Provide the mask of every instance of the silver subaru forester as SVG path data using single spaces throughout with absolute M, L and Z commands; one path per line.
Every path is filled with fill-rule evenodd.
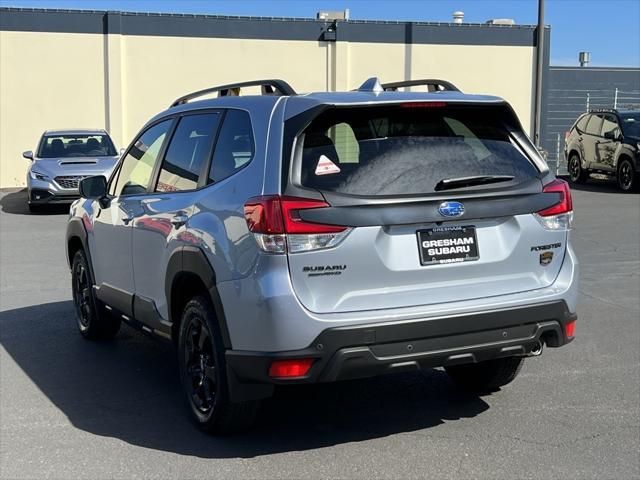
M 121 322 L 176 342 L 181 377 L 189 408 L 200 427 L 218 434 L 250 426 L 261 399 L 272 395 L 275 386 L 343 380 L 443 366 L 460 388 L 481 392 L 495 390 L 515 379 L 526 357 L 541 355 L 544 346 L 559 347 L 573 340 L 578 292 L 578 261 L 569 241 L 573 210 L 568 184 L 555 178 L 524 132 L 510 104 L 499 98 L 463 94 L 447 81 L 427 80 L 382 84 L 374 77 L 352 92 L 298 94 L 282 80 L 263 80 L 216 87 L 186 95 L 149 121 L 124 153 L 113 175 L 85 178 L 80 185 L 81 199 L 72 204 L 67 233 L 67 250 L 79 330 L 88 339 L 114 338 Z M 262 95 L 238 95 L 242 88 L 260 88 Z M 429 92 L 400 91 L 421 85 Z M 193 101 L 198 97 L 216 93 L 218 98 Z

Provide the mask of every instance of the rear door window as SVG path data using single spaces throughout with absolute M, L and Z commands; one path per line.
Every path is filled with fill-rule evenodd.
M 491 107 L 459 106 L 426 107 L 419 104 L 407 104 L 394 106 L 331 109 L 318 116 L 304 131 L 300 184 L 304 187 L 350 195 L 374 196 L 383 195 L 412 195 L 432 193 L 440 180 L 481 175 L 502 175 L 514 177 L 511 182 L 491 185 L 512 185 L 530 180 L 538 175 L 538 171 L 511 137 L 504 121 L 504 109 Z
M 591 135 L 600 136 L 600 133 L 603 121 L 602 117 L 599 115 L 591 115 L 585 131 Z
M 603 116 L 603 119 L 601 136 L 605 137 L 605 134 L 612 134 L 616 136 L 620 133 L 620 129 L 615 115 L 609 114 Z
M 213 144 L 219 119 L 219 113 L 209 113 L 205 114 L 188 115 L 181 118 L 170 142 L 163 161 L 155 191 L 160 192 L 168 192 L 190 190 L 197 188 L 199 176 L 205 164 L 211 156 Z

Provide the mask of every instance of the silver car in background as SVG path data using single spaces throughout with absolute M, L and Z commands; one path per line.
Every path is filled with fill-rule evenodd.
M 28 203 L 30 211 L 34 211 L 46 204 L 72 201 L 79 198 L 78 183 L 85 177 L 99 175 L 110 176 L 117 163 L 119 157 L 116 149 L 106 130 L 90 129 L 75 129 L 73 130 L 53 130 L 45 131 L 40 140 L 36 152 L 26 150 L 22 156 L 32 161 L 27 174 Z

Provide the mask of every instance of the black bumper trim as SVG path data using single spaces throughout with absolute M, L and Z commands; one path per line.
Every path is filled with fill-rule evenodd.
M 227 350 L 227 372 L 232 385 L 245 392 L 253 385 L 260 386 L 261 397 L 273 389 L 264 389 L 265 385 L 326 382 L 374 376 L 392 372 L 408 371 L 457 364 L 478 362 L 501 357 L 528 354 L 541 340 L 550 347 L 558 347 L 570 342 L 564 332 L 564 325 L 577 317 L 568 310 L 564 300 L 535 305 L 407 322 L 383 323 L 331 328 L 323 331 L 306 349 L 271 353 Z M 279 358 L 310 358 L 316 359 L 308 374 L 304 377 L 291 379 L 273 379 L 268 376 L 268 370 L 272 361 Z
M 63 194 L 56 194 L 51 192 L 47 190 L 39 189 L 31 189 L 29 197 L 29 203 L 35 205 L 49 204 L 60 203 L 68 203 L 72 202 L 80 197 L 79 193 Z

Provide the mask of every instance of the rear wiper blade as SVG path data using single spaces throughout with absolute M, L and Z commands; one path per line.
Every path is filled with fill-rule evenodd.
M 435 186 L 434 190 L 439 191 L 465 187 L 479 185 L 504 182 L 513 180 L 514 176 L 506 175 L 480 175 L 476 176 L 460 177 L 440 180 Z

